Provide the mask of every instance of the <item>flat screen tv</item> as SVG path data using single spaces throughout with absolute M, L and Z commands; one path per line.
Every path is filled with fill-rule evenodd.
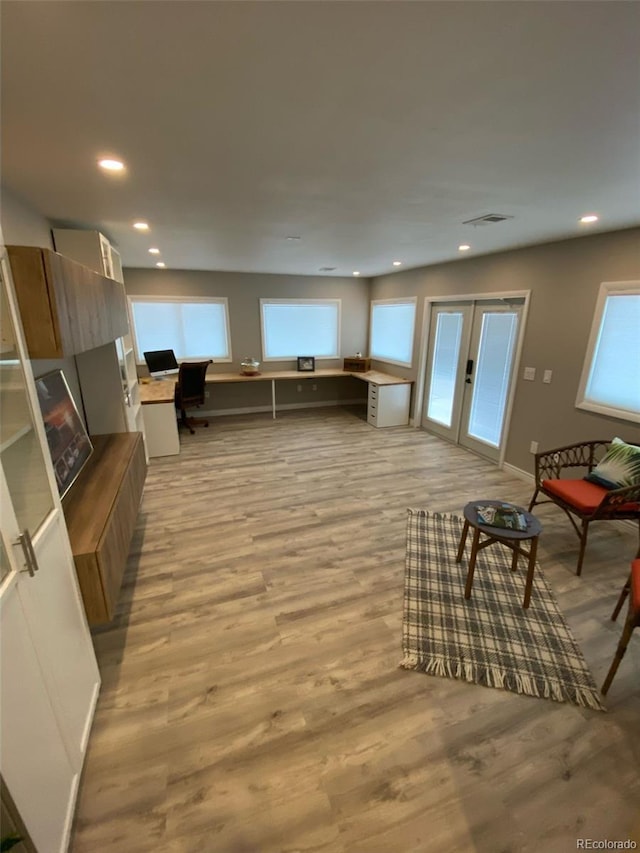
M 57 370 L 35 379 L 38 399 L 44 422 L 47 440 L 60 496 L 63 497 L 76 479 L 92 453 L 93 447 L 76 407 L 62 370 Z
M 148 351 L 143 353 L 149 372 L 151 376 L 161 376 L 178 373 L 179 367 L 173 349 L 166 349 L 168 350 Z

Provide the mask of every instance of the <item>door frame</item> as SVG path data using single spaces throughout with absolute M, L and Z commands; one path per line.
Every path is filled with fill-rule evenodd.
M 506 299 L 523 299 L 521 321 L 514 355 L 513 372 L 513 380 L 510 385 L 506 406 L 503 433 L 505 438 L 500 449 L 498 467 L 503 468 L 515 394 L 516 384 L 519 373 L 531 293 L 531 290 L 511 290 L 513 291 L 479 292 L 452 295 L 444 294 L 425 297 L 423 309 L 421 338 L 420 342 L 412 424 L 414 428 L 421 428 L 427 365 L 429 339 L 431 332 L 432 305 L 440 303 L 448 303 L 469 301 L 473 302 Z

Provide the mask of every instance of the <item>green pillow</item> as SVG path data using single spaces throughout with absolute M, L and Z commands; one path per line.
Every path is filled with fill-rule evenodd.
M 610 489 L 620 488 L 626 486 L 640 484 L 640 447 L 628 444 L 616 437 L 612 442 L 602 460 L 584 479 Z

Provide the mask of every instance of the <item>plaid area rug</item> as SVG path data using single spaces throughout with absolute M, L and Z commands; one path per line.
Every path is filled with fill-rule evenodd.
M 538 566 L 535 572 L 530 606 L 526 611 L 521 606 L 525 580 L 524 560 L 520 559 L 518 571 L 511 572 L 512 552 L 500 544 L 492 545 L 478 553 L 471 598 L 465 601 L 464 592 L 471 536 L 461 563 L 454 562 L 464 520 L 455 516 L 408 509 L 403 628 L 403 668 L 454 678 L 524 694 L 601 710 L 605 710 L 590 672 Z

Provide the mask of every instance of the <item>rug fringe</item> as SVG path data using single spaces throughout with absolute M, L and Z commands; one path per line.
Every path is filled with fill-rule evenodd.
M 560 681 L 534 678 L 487 665 L 477 666 L 470 662 L 462 661 L 453 662 L 437 656 L 427 659 L 420 659 L 416 653 L 409 652 L 405 655 L 399 667 L 442 677 L 452 677 L 469 682 L 512 691 L 524 695 L 547 698 L 559 702 L 573 702 L 577 705 L 603 711 L 607 710 L 597 694 L 592 690 L 577 687 L 568 691 Z

